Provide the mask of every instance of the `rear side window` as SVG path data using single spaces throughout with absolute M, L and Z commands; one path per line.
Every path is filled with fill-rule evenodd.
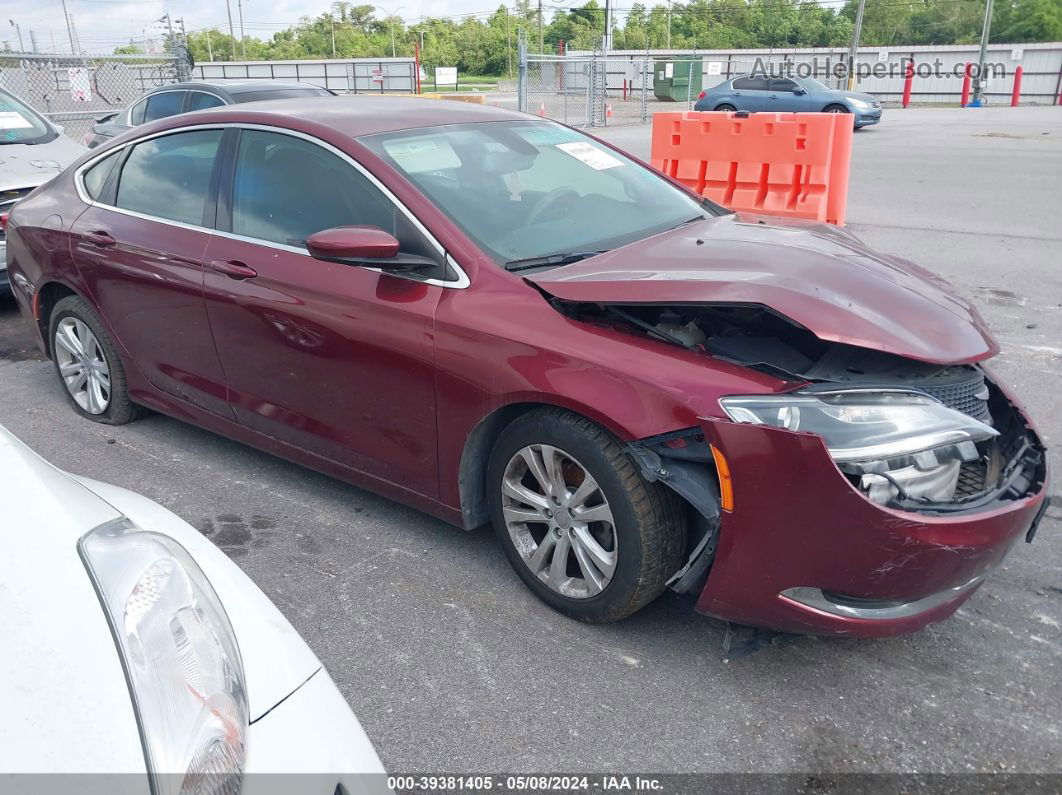
M 98 199 L 103 189 L 112 168 L 117 161 L 120 149 L 104 158 L 83 173 L 83 183 L 86 193 L 94 200 Z
M 768 80 L 764 77 L 745 77 L 735 79 L 732 87 L 736 90 L 751 90 L 764 91 L 768 90 Z
M 287 135 L 243 129 L 240 139 L 232 194 L 232 232 L 243 236 L 301 247 L 307 237 L 315 232 L 342 225 L 372 225 L 395 235 L 395 206 L 365 177 L 348 163 L 316 144 Z
M 115 203 L 117 207 L 160 218 L 201 226 L 215 158 L 223 134 L 223 130 L 198 130 L 179 133 L 149 140 L 134 146 L 121 171 Z
M 149 96 L 143 122 L 149 122 L 181 113 L 183 102 L 186 92 L 182 91 L 168 91 Z
M 222 99 L 215 95 L 199 91 L 191 91 L 188 111 L 198 110 L 225 105 Z
M 147 99 L 144 99 L 135 104 L 130 111 L 130 124 L 134 126 L 140 125 L 144 122 L 144 118 L 147 105 Z

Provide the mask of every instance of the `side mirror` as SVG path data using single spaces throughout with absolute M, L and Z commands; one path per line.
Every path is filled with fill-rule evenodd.
M 427 257 L 399 253 L 399 240 L 379 227 L 350 225 L 321 230 L 309 236 L 305 242 L 311 256 L 320 260 L 354 266 L 376 267 L 386 271 L 405 271 L 425 269 L 436 266 L 435 261 Z
M 807 91 L 801 88 L 798 88 L 793 91 L 793 94 L 799 96 L 807 94 Z

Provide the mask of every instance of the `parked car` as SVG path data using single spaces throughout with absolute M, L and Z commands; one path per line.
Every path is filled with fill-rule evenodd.
M 694 107 L 698 111 L 800 112 L 848 113 L 852 115 L 854 126 L 858 128 L 879 123 L 882 114 L 880 101 L 870 94 L 832 89 L 812 77 L 774 77 L 744 74 L 726 80 L 700 93 Z
M 141 124 L 184 113 L 219 106 L 260 101 L 334 95 L 330 90 L 309 83 L 258 79 L 254 80 L 229 80 L 184 82 L 161 86 L 148 92 L 126 109 L 99 117 L 85 137 L 85 143 L 90 149 Z
M 288 792 L 386 792 L 386 776 L 372 745 L 325 669 L 283 616 L 241 570 L 196 530 L 159 505 L 133 492 L 58 471 L 0 426 L 0 501 L 4 505 L 5 553 L 0 559 L 0 622 L 4 628 L 4 655 L 0 655 L 3 701 L 0 767 L 17 790 L 19 776 L 36 776 L 26 791 L 41 791 L 42 774 L 123 774 L 123 786 L 79 785 L 68 775 L 63 789 L 155 793 L 253 791 L 239 782 L 279 773 L 301 776 Z
M 60 126 L 54 124 L 12 93 L 0 88 L 0 296 L 9 293 L 10 288 L 5 261 L 6 238 L 4 230 L 7 215 L 13 205 L 39 185 L 47 181 L 85 152 L 85 148 L 67 137 Z
M 950 615 L 1030 529 L 1046 503 L 1045 449 L 1020 405 L 982 363 L 999 351 L 976 309 L 918 265 L 871 250 L 842 228 L 727 212 L 600 140 L 549 121 L 485 106 L 391 98 L 302 100 L 221 109 L 158 122 L 90 156 L 17 207 L 9 223 L 9 266 L 17 276 L 19 308 L 54 366 L 72 408 L 88 420 L 121 425 L 149 407 L 398 499 L 467 529 L 491 522 L 512 566 L 531 590 L 554 608 L 585 621 L 610 621 L 630 615 L 668 589 L 698 594 L 697 610 L 743 623 L 801 632 L 872 636 L 910 631 Z M 54 212 L 66 219 L 54 240 L 70 256 L 51 256 L 39 231 Z

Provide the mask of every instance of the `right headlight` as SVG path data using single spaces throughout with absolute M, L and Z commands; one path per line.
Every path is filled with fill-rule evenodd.
M 233 630 L 213 588 L 185 549 L 170 537 L 146 531 L 123 519 L 96 528 L 81 539 L 79 549 L 111 624 L 126 673 L 140 728 L 155 795 L 194 793 L 198 795 L 233 795 L 240 790 L 249 714 L 242 665 Z
M 873 501 L 884 504 L 897 496 L 915 500 L 946 501 L 954 495 L 961 462 L 978 458 L 977 443 L 999 435 L 997 430 L 924 394 L 907 391 L 850 390 L 812 394 L 798 392 L 777 395 L 725 397 L 719 401 L 731 420 L 817 434 L 822 438 L 831 456 L 846 473 L 859 477 L 859 485 Z

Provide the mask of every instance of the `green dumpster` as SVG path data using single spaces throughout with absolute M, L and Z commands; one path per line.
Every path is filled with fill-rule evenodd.
M 664 101 L 684 102 L 696 99 L 702 87 L 703 58 L 693 56 L 683 57 L 682 56 L 656 61 L 654 69 L 654 94 L 657 99 Z

